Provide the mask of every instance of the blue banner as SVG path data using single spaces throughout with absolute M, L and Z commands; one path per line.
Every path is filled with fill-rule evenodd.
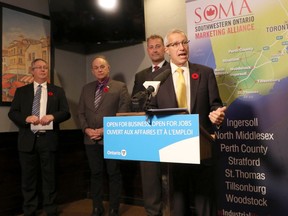
M 200 162 L 200 150 L 199 127 L 199 119 L 198 115 L 186 114 L 185 115 L 153 116 L 128 116 L 104 117 L 104 158 L 109 159 L 133 160 L 140 161 L 169 162 L 199 164 Z

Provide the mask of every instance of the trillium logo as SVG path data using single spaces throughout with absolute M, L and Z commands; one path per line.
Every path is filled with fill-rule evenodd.
M 121 154 L 122 156 L 126 156 L 127 154 L 126 150 L 121 150 Z

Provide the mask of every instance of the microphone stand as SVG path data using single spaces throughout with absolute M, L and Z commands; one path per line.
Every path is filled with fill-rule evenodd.
M 151 94 L 148 90 L 146 93 L 147 94 L 147 98 L 146 99 L 143 108 L 144 106 L 144 110 L 146 113 L 149 108 L 150 110 L 150 105 L 152 94 L 152 92 Z
M 147 96 L 146 99 L 146 100 L 143 107 L 144 107 L 144 111 L 147 112 L 147 111 L 150 107 L 150 105 L 152 94 L 155 90 L 156 89 L 152 86 L 148 86 L 148 87 L 145 92 Z
M 147 99 L 146 100 L 147 96 L 147 95 L 146 91 L 140 91 L 131 98 L 131 108 L 132 112 L 140 112 L 144 111 L 143 109 Z

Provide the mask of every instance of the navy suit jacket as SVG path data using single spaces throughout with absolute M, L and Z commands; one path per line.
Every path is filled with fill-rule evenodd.
M 193 64 L 189 62 L 190 80 L 190 96 L 191 94 L 190 102 L 191 100 L 190 108 L 191 106 L 190 114 L 199 114 L 200 124 L 202 126 L 211 133 L 213 132 L 212 124 L 208 116 L 210 112 L 222 106 L 222 102 L 220 97 L 215 75 L 213 69 L 203 65 L 197 64 Z M 170 64 L 167 65 L 158 70 L 154 75 L 154 77 L 165 71 L 170 70 L 170 74 L 166 80 L 160 85 L 157 95 L 151 99 L 151 108 L 177 108 L 178 106 L 175 92 Z
M 32 108 L 34 96 L 34 90 L 33 83 L 17 88 L 17 89 L 8 114 L 9 118 L 17 125 L 19 129 L 18 142 L 18 151 L 28 152 L 33 150 L 35 135 L 31 130 L 30 125 L 26 123 L 26 118 L 32 114 Z M 46 140 L 50 150 L 52 151 L 56 151 L 58 144 L 58 138 L 59 124 L 64 121 L 70 118 L 69 106 L 63 89 L 57 86 L 47 83 L 47 90 L 48 94 L 47 99 L 47 107 L 46 114 L 52 114 L 54 117 L 53 126 L 53 130 L 46 130 Z

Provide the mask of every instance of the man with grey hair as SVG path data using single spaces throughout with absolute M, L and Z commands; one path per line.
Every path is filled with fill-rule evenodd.
M 107 59 L 103 56 L 97 56 L 92 60 L 91 68 L 92 74 L 95 76 L 96 80 L 87 84 L 83 87 L 79 102 L 78 113 L 81 128 L 84 134 L 84 142 L 87 156 L 91 172 L 91 178 L 90 187 L 93 204 L 93 211 L 91 216 L 104 216 L 103 195 L 103 181 L 104 175 L 103 165 L 105 164 L 108 175 L 109 183 L 109 216 L 119 216 L 119 211 L 120 197 L 122 189 L 122 176 L 120 171 L 119 162 L 115 160 L 104 159 L 103 152 L 103 118 L 106 116 L 114 116 L 120 112 L 130 112 L 130 96 L 128 92 L 126 84 L 122 82 L 114 80 L 110 78 L 110 65 Z
M 199 114 L 200 125 L 204 127 L 208 132 L 212 134 L 215 126 L 220 126 L 224 119 L 226 107 L 222 107 L 222 102 L 219 93 L 215 76 L 213 69 L 206 66 L 189 62 L 189 41 L 185 33 L 177 29 L 168 32 L 164 40 L 166 53 L 170 58 L 170 63 L 159 70 L 154 77 L 163 72 L 167 73 L 167 78 L 159 87 L 157 95 L 151 99 L 151 107 L 160 109 L 169 108 L 186 108 L 190 114 Z M 213 191 L 214 187 L 213 182 L 213 166 L 203 164 L 199 165 L 179 164 L 171 164 L 173 188 L 173 210 L 172 215 L 183 216 L 187 216 L 192 214 L 190 206 L 192 202 L 195 215 L 209 216 L 216 215 L 213 206 Z
M 24 199 L 23 210 L 25 216 L 36 216 L 36 212 L 38 207 L 38 187 L 40 180 L 38 177 L 39 169 L 41 169 L 43 200 L 43 208 L 48 216 L 54 216 L 58 215 L 57 211 L 56 198 L 57 194 L 56 187 L 56 173 L 55 169 L 56 159 L 56 152 L 58 148 L 58 136 L 60 128 L 60 124 L 70 118 L 69 106 L 63 89 L 50 83 L 49 82 L 49 65 L 44 59 L 39 58 L 32 60 L 31 67 L 31 72 L 34 78 L 34 82 L 19 88 L 17 88 L 8 116 L 19 128 L 18 145 L 19 158 L 21 166 L 21 186 Z

